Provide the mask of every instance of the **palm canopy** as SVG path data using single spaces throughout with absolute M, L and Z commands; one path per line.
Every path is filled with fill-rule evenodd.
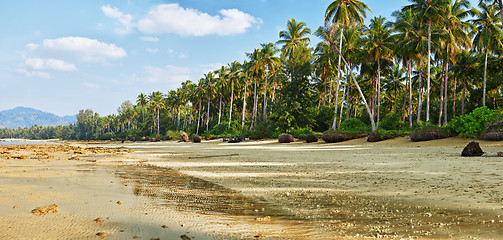
M 497 15 L 496 6 L 492 4 L 485 4 L 484 2 L 480 2 L 478 6 L 483 10 L 481 11 L 475 8 L 471 9 L 471 13 L 476 19 L 470 21 L 476 26 L 475 37 L 473 43 L 475 50 L 486 50 L 490 52 L 496 52 L 502 48 L 503 33 L 500 26 L 496 21 Z
M 282 45 L 282 50 L 285 57 L 288 57 L 289 61 L 291 62 L 294 55 L 295 49 L 302 45 L 307 46 L 311 39 L 307 36 L 312 33 L 311 32 L 304 22 L 298 22 L 294 19 L 292 19 L 287 21 L 287 29 L 280 32 L 279 36 L 281 39 L 277 41 L 277 44 Z
M 360 1 L 356 0 L 336 0 L 331 3 L 327 8 L 325 15 L 325 21 L 327 22 L 331 21 L 339 24 L 345 26 L 353 26 L 363 24 L 364 20 L 366 17 L 366 11 L 371 11 L 368 6 L 364 3 Z

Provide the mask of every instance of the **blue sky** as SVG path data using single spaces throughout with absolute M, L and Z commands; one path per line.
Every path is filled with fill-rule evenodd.
M 235 60 L 244 61 L 245 53 L 259 47 L 260 43 L 277 42 L 279 32 L 285 28 L 287 18 L 305 22 L 312 31 L 323 24 L 324 13 L 331 0 L 312 0 L 308 1 L 290 0 L 186 0 L 182 1 L 140 0 L 47 0 L 43 1 L 17 0 L 0 2 L 0 29 L 2 36 L 0 40 L 0 111 L 20 106 L 30 107 L 61 115 L 74 115 L 81 109 L 89 108 L 103 115 L 113 114 L 121 103 L 126 100 L 134 101 L 138 94 L 156 91 L 167 92 L 180 86 L 181 81 L 190 80 L 196 82 L 206 73 Z M 387 1 L 369 0 L 365 2 L 373 12 L 368 14 L 368 19 L 380 14 L 391 21 L 390 13 L 408 4 L 408 0 L 393 0 Z M 317 39 L 312 38 L 315 44 Z

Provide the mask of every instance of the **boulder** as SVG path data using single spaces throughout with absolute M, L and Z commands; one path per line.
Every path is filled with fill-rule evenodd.
M 288 134 L 284 133 L 280 135 L 278 139 L 279 141 L 279 143 L 287 143 L 294 142 L 294 139 L 292 135 L 290 134 Z
M 315 135 L 309 134 L 311 135 L 307 135 L 306 140 L 307 143 L 318 142 L 318 137 L 315 136 Z
M 480 147 L 478 142 L 472 141 L 464 148 L 461 154 L 463 156 L 482 156 L 484 153 Z
M 236 136 L 238 137 L 232 137 L 227 141 L 230 143 L 238 143 L 242 141 L 244 141 L 244 137 L 240 136 Z
M 201 143 L 201 138 L 198 136 L 194 136 L 192 139 L 193 143 Z
M 180 131 L 180 137 L 181 141 L 186 142 L 190 141 L 189 140 L 188 134 L 187 133 L 182 131 L 181 133 Z

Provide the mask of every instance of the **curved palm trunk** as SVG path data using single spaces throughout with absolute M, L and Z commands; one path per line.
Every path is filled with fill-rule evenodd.
M 267 74 L 265 80 L 264 92 L 264 96 L 263 113 L 263 119 L 265 122 L 266 117 L 267 101 L 267 93 L 268 79 Z
M 453 116 L 452 116 L 453 118 L 456 117 L 456 91 L 457 85 L 458 81 L 457 83 L 457 79 L 455 76 L 454 83 L 453 98 Z
M 380 93 L 381 89 L 380 76 L 380 58 L 377 59 L 378 64 L 378 68 L 377 85 L 377 123 L 377 127 L 379 127 L 380 115 Z
M 160 132 L 160 124 L 159 123 L 160 119 L 159 115 L 160 109 L 157 109 L 157 133 L 159 136 Z
M 489 53 L 487 49 L 486 48 L 485 55 L 484 71 L 483 86 L 483 97 L 482 102 L 483 100 L 483 106 L 486 106 L 486 85 L 487 69 L 488 53 Z
M 230 103 L 229 118 L 229 122 L 228 129 L 230 129 L 232 118 L 232 113 L 233 103 L 234 93 L 233 95 L 234 91 L 234 86 L 232 82 L 231 85 L 231 99 Z
M 255 77 L 254 86 L 254 100 L 252 114 L 252 122 L 250 126 L 250 130 L 253 129 L 256 120 L 257 106 L 257 82 Z
M 178 108 L 177 113 L 178 111 L 177 118 L 177 131 L 180 126 L 180 114 L 181 110 L 180 112 L 180 106 L 178 106 Z
M 201 102 L 203 101 L 199 101 L 199 105 L 198 116 L 198 120 L 197 124 L 196 135 L 198 135 L 200 125 L 201 113 Z
M 373 132 L 375 132 L 377 130 L 374 119 L 374 115 L 372 113 L 364 95 L 358 83 L 354 77 L 353 76 L 351 68 L 349 73 L 350 77 L 356 86 L 359 93 L 363 101 L 366 108 L 368 115 L 369 113 L 371 123 L 372 131 Z M 349 66 L 348 62 L 342 57 L 341 58 L 342 60 L 346 66 Z M 335 49 L 338 50 L 336 51 L 340 53 L 339 49 Z
M 337 113 L 338 107 L 337 109 L 338 102 L 338 98 L 340 83 L 340 77 L 341 73 L 340 68 L 342 56 L 342 53 L 338 50 L 342 49 L 343 32 L 343 28 L 341 28 L 340 41 L 339 48 L 336 50 L 339 52 L 338 67 L 338 72 L 336 88 L 336 95 L 334 111 L 334 118 L 332 126 L 332 130 L 336 130 L 337 116 L 338 111 Z M 332 47 L 336 48 L 335 46 Z
M 444 117 L 444 125 L 447 125 L 448 121 L 448 79 L 449 67 L 449 63 L 447 59 L 446 68 L 445 82 L 444 93 L 445 97 L 444 98 L 444 112 L 445 110 Z
M 242 117 L 242 128 L 244 128 L 245 115 L 246 109 L 246 97 L 247 89 L 247 85 L 245 82 L 245 87 L 243 97 L 243 102 Z
M 440 106 L 439 113 L 438 126 L 441 126 L 442 122 L 442 118 L 444 105 L 444 97 L 443 92 L 444 94 L 444 89 L 445 73 L 446 75 L 445 68 L 446 70 L 445 64 L 445 60 L 442 69 L 443 67 L 443 74 L 444 74 L 441 79 L 442 79 L 440 86 L 440 95 L 439 93 L 440 99 Z
M 463 83 L 462 99 L 461 106 L 461 115 L 464 115 L 465 111 L 464 110 L 465 105 L 466 89 L 467 89 L 466 86 L 466 77 L 465 75 L 465 79 Z
M 409 108 L 408 110 L 409 124 L 412 129 L 412 60 L 409 60 L 408 74 L 409 94 Z
M 208 105 L 207 112 L 206 127 L 206 131 L 210 130 L 209 129 L 210 113 L 210 96 L 208 96 Z
M 428 50 L 427 69 L 427 86 L 426 93 L 427 97 L 426 110 L 426 121 L 429 121 L 430 117 L 429 111 L 430 109 L 430 81 L 431 75 L 430 77 L 431 65 L 431 29 L 432 21 L 430 18 L 428 26 Z

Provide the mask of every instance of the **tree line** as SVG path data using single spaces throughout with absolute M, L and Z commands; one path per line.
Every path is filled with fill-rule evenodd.
M 34 127 L 24 130 L 27 135 L 74 139 L 136 139 L 153 137 L 162 138 L 176 137 L 178 130 L 197 135 L 243 135 L 259 137 L 272 137 L 284 132 L 319 132 L 338 129 L 347 119 L 358 119 L 369 125 L 369 131 L 394 128 L 410 128 L 427 123 L 445 126 L 453 119 L 485 106 L 492 109 L 503 108 L 503 41 L 501 0 L 493 1 L 481 0 L 475 8 L 466 0 L 410 0 L 410 4 L 393 12 L 394 22 L 380 16 L 372 18 L 368 26 L 364 24 L 369 8 L 364 2 L 356 0 L 336 0 L 326 8 L 324 25 L 313 31 L 300 21 L 289 19 L 276 42 L 264 43 L 247 55 L 247 60 L 241 62 L 235 61 L 209 72 L 197 81 L 187 80 L 178 88 L 165 93 L 157 91 L 148 94 L 140 93 L 134 103 L 127 101 L 120 106 L 117 114 L 102 117 L 90 110 L 80 110 L 75 125 L 46 128 Z M 23 130 L 1 129 L 0 135 L 4 137 L 16 131 L 20 134 Z M 323 40 L 311 46 L 312 35 Z

